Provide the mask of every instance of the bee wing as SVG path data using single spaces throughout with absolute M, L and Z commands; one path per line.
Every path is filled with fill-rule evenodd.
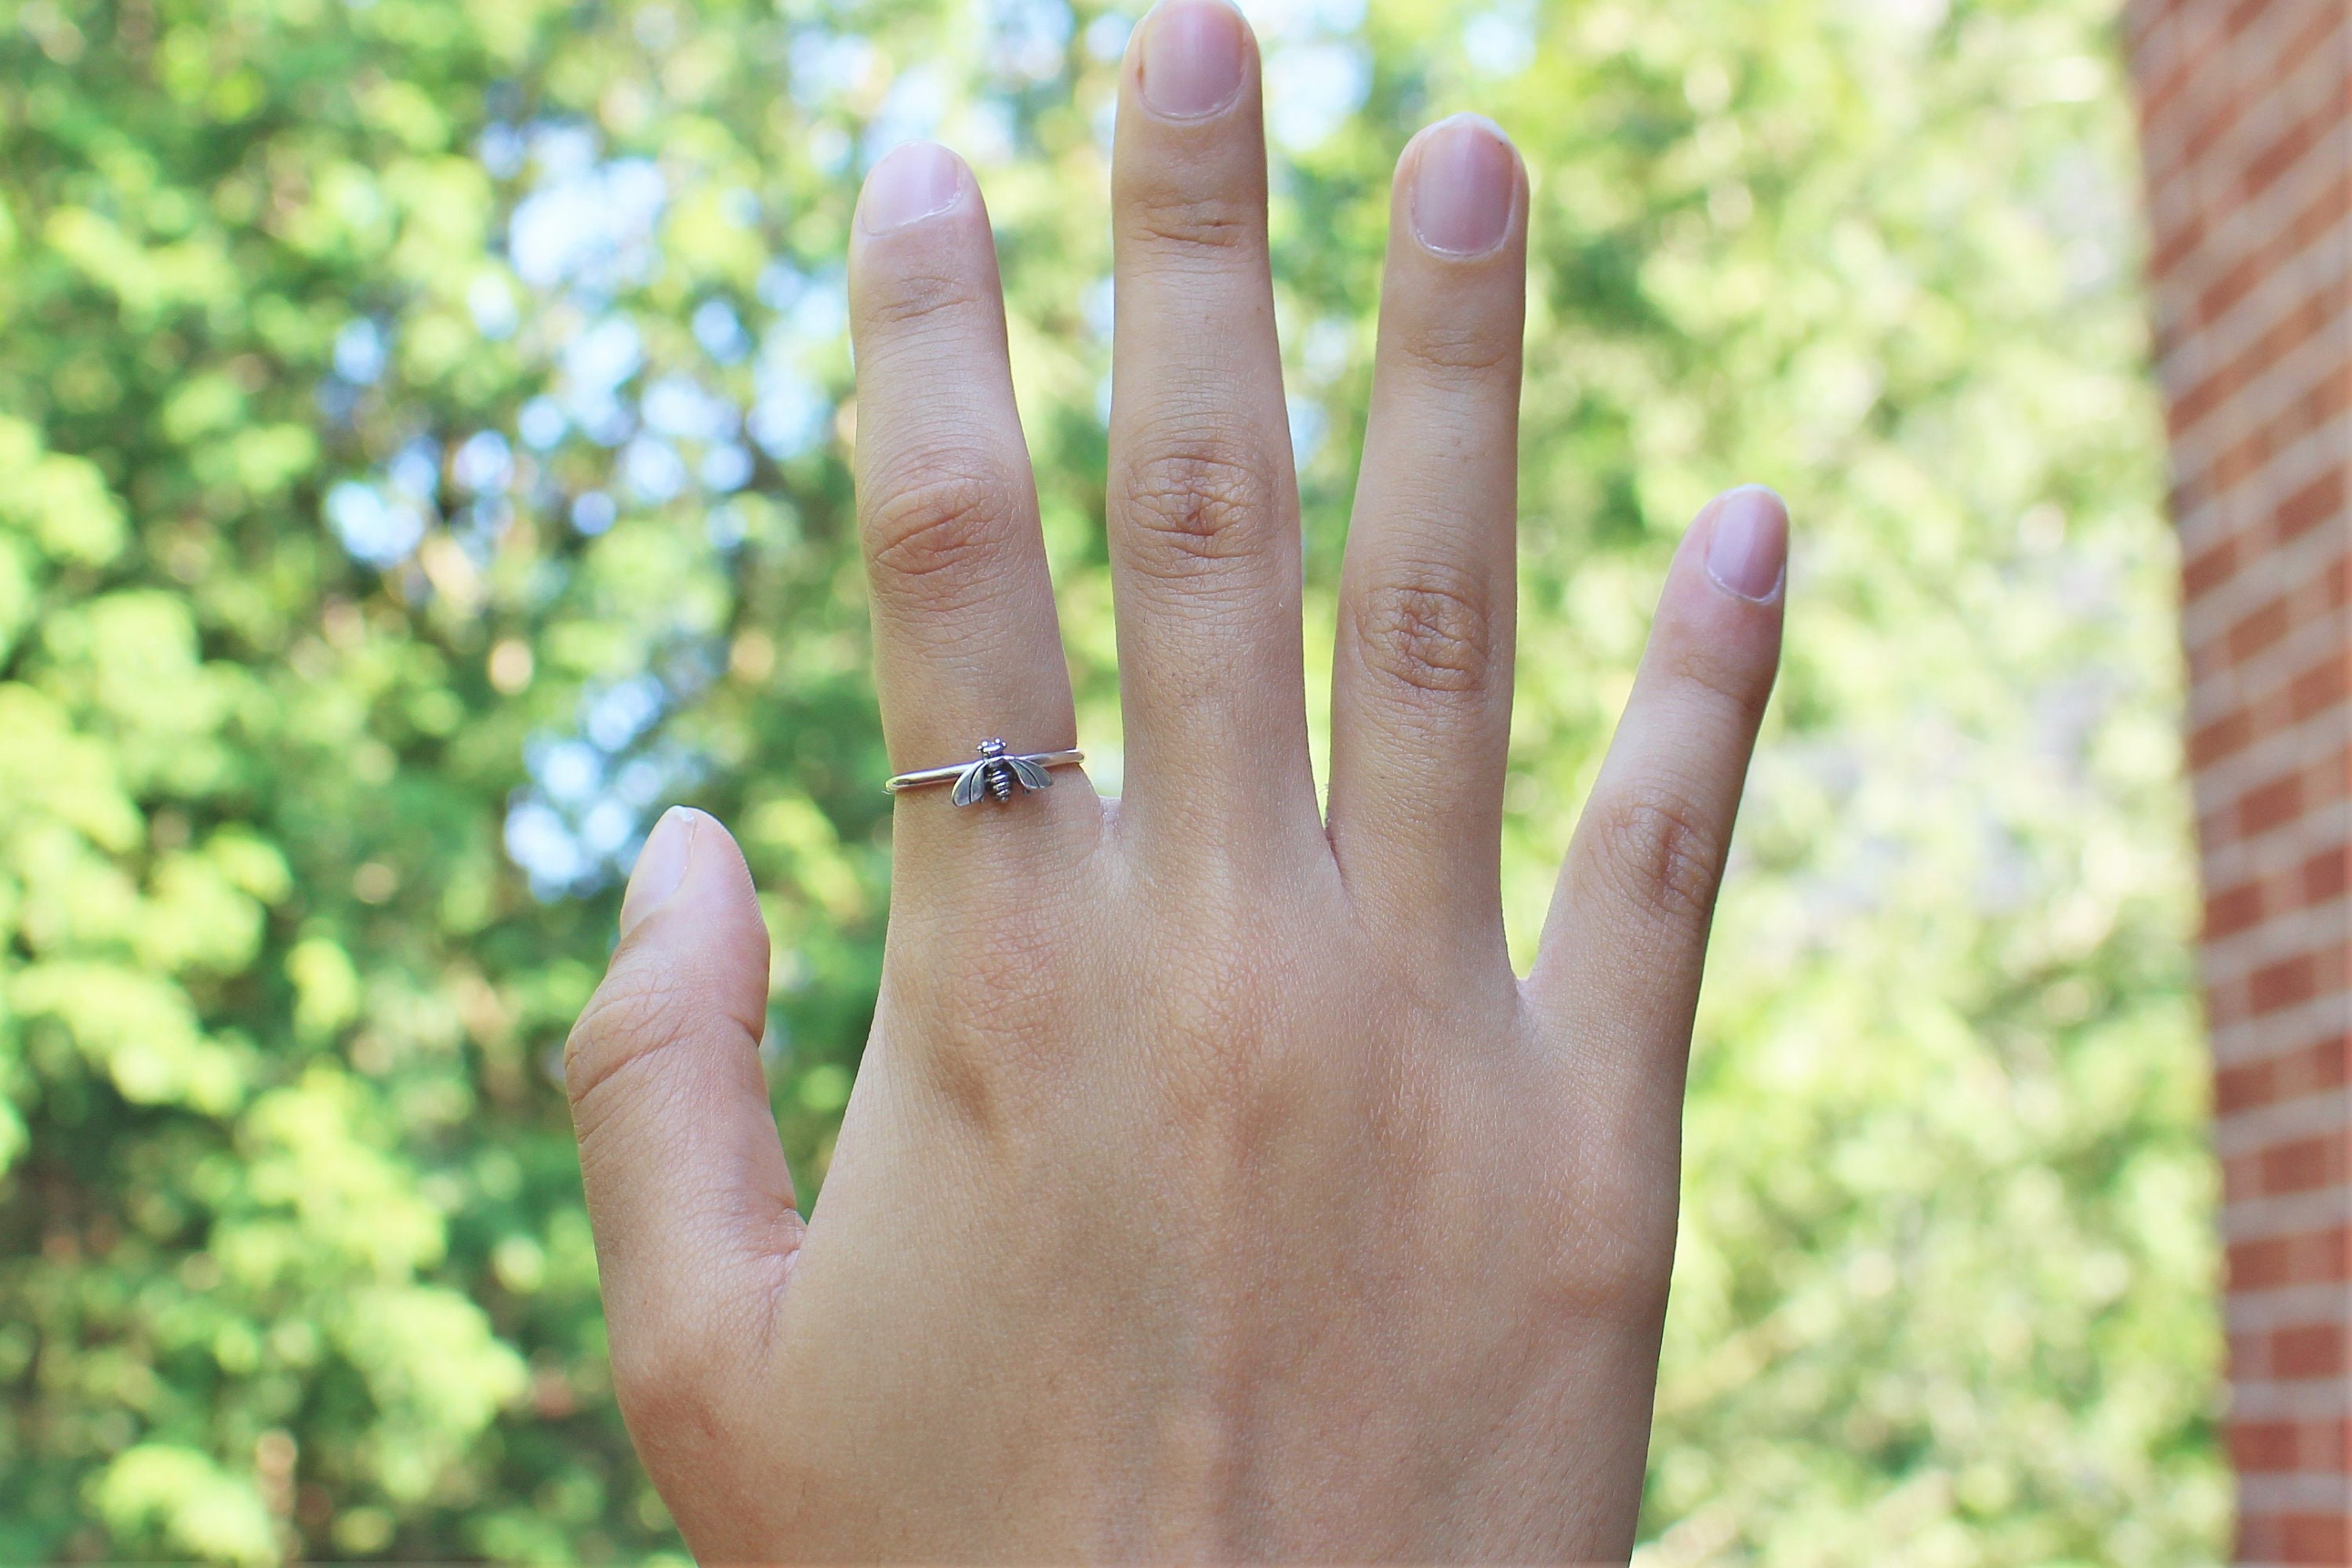
M 1047 769 L 1033 758 L 1025 756 L 1009 756 L 1005 760 L 1011 766 L 1017 779 L 1028 790 L 1041 790 L 1051 787 L 1052 778 Z
M 983 761 L 968 765 L 957 778 L 951 793 L 951 803 L 957 806 L 966 806 L 980 802 L 985 795 L 987 763 Z

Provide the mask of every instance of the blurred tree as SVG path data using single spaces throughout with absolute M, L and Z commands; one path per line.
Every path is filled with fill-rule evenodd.
M 556 1053 L 607 949 L 618 877 L 659 805 L 691 797 L 742 835 L 777 938 L 768 1060 L 790 1157 L 814 1193 L 872 1004 L 887 844 L 844 456 L 854 433 L 839 264 L 858 171 L 904 135 L 940 134 L 982 168 L 1004 253 L 1019 384 L 1097 777 L 1116 789 L 1118 729 L 1101 528 L 1111 79 L 1129 19 L 1045 0 L 635 5 L 32 0 L 0 7 L 0 1557 L 616 1559 L 676 1547 L 613 1412 Z M 2135 264 L 2128 132 L 2103 0 L 1289 1 L 1257 6 L 1273 97 L 1279 296 L 1305 477 L 1315 622 L 1326 630 L 1366 384 L 1389 163 L 1415 125 L 1459 107 L 1495 114 L 1526 147 L 1537 185 L 1520 705 L 1511 792 L 1511 929 L 1523 952 L 1626 681 L 1667 549 L 1705 492 L 1740 477 L 1780 483 L 1801 521 L 1789 673 L 1753 793 L 1694 1064 L 1689 1194 L 1652 1477 L 1645 1563 L 2196 1563 L 2221 1550 L 2227 1493 L 2208 1417 L 2218 1349 L 2167 540 Z

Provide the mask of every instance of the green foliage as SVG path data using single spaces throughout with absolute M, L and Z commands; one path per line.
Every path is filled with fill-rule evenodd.
M 659 803 L 690 796 L 742 835 L 777 942 L 768 1061 L 789 1157 L 814 1193 L 867 1020 L 878 963 L 887 833 L 844 458 L 855 428 L 838 269 L 858 168 L 898 135 L 940 133 L 982 168 L 1004 257 L 1015 361 L 1089 748 L 1116 788 L 1118 731 L 1101 524 L 1108 107 L 1123 20 L 1046 0 L 706 5 L 35 0 L 0 14 L 0 1558 L 324 1556 L 602 1561 L 676 1548 L 610 1405 L 591 1249 L 553 1059 L 608 946 L 618 875 Z M 1670 543 L 1706 492 L 1739 478 L 1780 484 L 1799 521 L 1788 675 L 1759 764 L 1694 1058 L 1688 1195 L 1645 1524 L 1645 1563 L 2210 1562 L 2227 1531 L 2210 1408 L 2218 1344 L 2167 540 L 2133 250 L 2132 163 L 2105 0 L 1703 1 L 1317 1 L 1258 9 L 1275 101 L 1278 292 L 1307 499 L 1312 622 L 1326 632 L 1366 388 L 1389 164 L 1414 125 L 1460 107 L 1497 117 L 1528 152 L 1538 235 L 1527 405 L 1522 678 L 1510 793 L 1508 915 L 1522 955 L 1628 679 Z

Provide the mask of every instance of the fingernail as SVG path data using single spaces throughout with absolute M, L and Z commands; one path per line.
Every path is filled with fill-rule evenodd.
M 1139 65 L 1139 90 L 1144 103 L 1159 115 L 1178 119 L 1200 119 L 1227 107 L 1237 96 L 1242 81 L 1245 46 L 1244 24 L 1239 12 L 1224 0 L 1167 0 L 1148 18 Z
M 882 235 L 945 211 L 954 204 L 961 190 L 960 161 L 937 143 L 917 141 L 903 143 L 884 156 L 869 173 L 859 205 L 859 223 L 868 234 Z
M 640 851 L 626 889 L 619 918 L 620 933 L 624 936 L 677 889 L 689 862 L 693 844 L 701 814 L 687 807 L 674 806 L 664 813 Z
M 1442 122 L 1426 134 L 1415 162 L 1411 205 L 1412 224 L 1423 245 L 1437 252 L 1465 257 L 1487 252 L 1502 241 L 1509 226 L 1516 185 L 1513 153 L 1498 128 L 1482 117 L 1464 113 Z
M 1713 502 L 1714 519 L 1706 561 L 1708 573 L 1720 586 L 1739 596 L 1759 602 L 1769 600 L 1780 587 L 1784 575 L 1789 521 L 1781 498 L 1766 487 L 1750 485 L 1730 490 Z

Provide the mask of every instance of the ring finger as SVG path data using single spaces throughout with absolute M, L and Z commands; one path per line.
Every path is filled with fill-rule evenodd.
M 871 590 L 877 688 L 892 767 L 905 771 L 971 761 L 978 742 L 999 737 L 1016 753 L 1071 747 L 1076 722 L 1030 468 L 1012 390 L 1002 294 L 992 236 L 975 179 L 959 158 L 930 142 L 908 142 L 876 165 L 860 200 L 850 258 L 850 299 L 859 389 L 856 459 L 859 519 Z M 900 863 L 922 863 L 934 833 L 987 831 L 994 812 L 955 813 L 943 788 L 902 795 L 898 825 Z M 1073 788 L 1023 805 L 1067 815 L 1089 792 Z

